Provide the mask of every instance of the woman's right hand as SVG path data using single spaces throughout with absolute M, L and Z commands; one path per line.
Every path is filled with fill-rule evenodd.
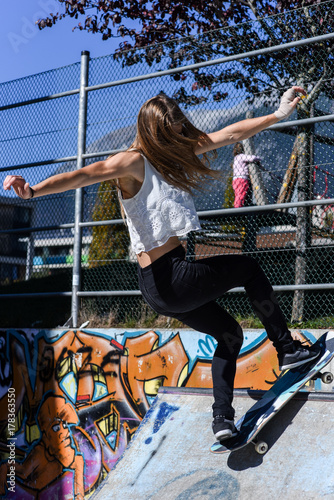
M 13 188 L 15 192 L 20 198 L 25 199 L 29 199 L 33 197 L 33 193 L 29 185 L 22 176 L 16 175 L 8 175 L 5 179 L 3 183 L 3 186 L 4 190 L 9 190 Z

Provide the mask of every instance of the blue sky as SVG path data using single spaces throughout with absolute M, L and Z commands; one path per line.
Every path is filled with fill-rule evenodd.
M 0 23 L 0 44 L 1 48 L 0 55 L 0 82 L 12 80 L 77 62 L 80 60 L 81 50 L 90 50 L 91 58 L 111 54 L 117 48 L 122 39 L 118 38 L 103 41 L 100 34 L 93 34 L 78 30 L 71 31 L 78 21 L 83 21 L 84 17 L 78 20 L 72 19 L 64 19 L 51 28 L 39 30 L 35 23 L 38 18 L 46 17 L 48 13 L 58 11 L 62 12 L 63 6 L 55 0 L 5 0 L 2 4 Z

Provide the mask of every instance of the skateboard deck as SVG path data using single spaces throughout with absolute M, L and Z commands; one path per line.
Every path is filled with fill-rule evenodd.
M 270 419 L 271 420 L 278 412 L 307 382 L 316 377 L 322 378 L 319 372 L 331 361 L 334 356 L 334 330 L 322 335 L 314 345 L 320 347 L 321 351 L 317 358 L 296 368 L 286 371 L 264 395 L 261 399 L 256 402 L 236 424 L 238 434 L 221 442 L 214 443 L 211 447 L 211 452 L 216 453 L 225 453 L 237 450 L 245 446 L 252 441 L 255 445 L 256 452 L 263 454 L 269 449 L 265 442 L 258 441 L 254 441 L 257 435 Z M 323 381 L 328 383 L 332 381 L 331 373 L 324 374 Z

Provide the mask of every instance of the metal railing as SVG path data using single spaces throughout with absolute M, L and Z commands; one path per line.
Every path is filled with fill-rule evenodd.
M 253 203 L 242 208 L 231 208 L 231 165 L 233 157 L 231 148 L 225 148 L 212 164 L 221 170 L 224 183 L 210 185 L 206 200 L 195 192 L 196 205 L 204 227 L 204 236 L 193 235 L 185 243 L 190 258 L 223 253 L 242 252 L 258 258 L 271 279 L 275 290 L 290 297 L 283 300 L 283 307 L 292 320 L 305 319 L 305 299 L 294 301 L 297 293 L 334 290 L 331 259 L 334 233 L 334 206 L 333 129 L 334 114 L 327 111 L 332 103 L 325 88 L 312 103 L 311 113 L 299 112 L 297 119 L 274 125 L 254 139 L 252 149 L 258 151 L 264 164 L 260 173 L 270 202 L 259 205 Z M 0 172 L 25 171 L 38 181 L 42 177 L 64 169 L 82 168 L 88 160 L 95 160 L 126 149 L 134 132 L 135 117 L 142 101 L 162 89 L 177 98 L 185 80 L 198 77 L 199 69 L 208 69 L 247 72 L 239 63 L 265 57 L 332 43 L 334 32 L 273 45 L 222 57 L 166 69 L 166 60 L 154 71 L 141 63 L 142 73 L 135 76 L 125 77 L 131 67 L 123 68 L 110 57 L 90 60 L 88 51 L 82 52 L 79 88 L 28 99 L 28 84 L 20 102 L 0 104 L 0 111 L 13 133 L 0 139 L 0 145 L 5 153 Z M 23 234 L 31 234 L 34 241 L 41 234 L 51 239 L 57 236 L 62 253 L 71 252 L 72 275 L 70 289 L 57 291 L 5 293 L 6 287 L 15 281 L 8 264 L 0 262 L 1 298 L 10 299 L 64 296 L 71 297 L 72 326 L 77 328 L 82 308 L 79 301 L 88 297 L 125 298 L 117 307 L 126 311 L 121 318 L 142 315 L 143 305 L 126 303 L 126 297 L 141 297 L 136 285 L 136 275 L 123 220 L 115 204 L 114 188 L 104 182 L 98 187 L 76 190 L 74 197 L 70 194 L 23 202 L 11 199 L 10 207 L 30 211 L 30 223 L 25 226 L 11 223 L 6 195 L 0 201 L 3 213 L 0 238 L 19 255 L 25 255 L 18 240 Z M 226 101 L 216 104 L 203 97 L 207 89 L 203 86 L 199 94 L 203 99 L 191 106 L 181 99 L 180 104 L 200 128 L 214 130 L 234 120 L 244 118 L 250 110 L 265 114 L 266 92 L 256 92 L 251 100 L 248 93 L 218 81 L 216 91 L 227 85 L 231 107 Z M 57 119 L 55 125 L 50 117 L 42 114 L 41 131 L 31 130 L 25 135 L 17 130 L 16 119 L 33 119 L 37 111 L 47 111 Z M 292 138 L 299 152 L 299 162 L 293 167 L 296 171 L 293 182 L 287 186 L 285 194 L 287 202 L 276 203 L 278 189 L 282 189 L 293 152 Z M 28 145 L 28 154 L 23 154 L 24 161 L 9 165 L 7 160 L 19 141 Z M 251 314 L 241 288 L 231 292 L 241 292 L 239 302 L 228 302 L 228 307 L 244 316 Z M 92 234 L 92 244 L 84 250 L 88 253 L 88 268 L 83 279 L 82 260 L 82 234 Z M 90 66 L 104 81 L 109 74 L 105 67 L 109 64 L 117 78 L 105 83 L 90 84 Z M 321 297 L 325 316 L 332 316 L 331 297 Z M 36 156 L 37 142 L 38 133 L 47 138 L 46 144 Z M 301 80 L 311 90 L 319 84 L 305 74 Z M 73 236 L 73 249 L 61 248 L 67 235 Z M 51 274 L 62 271 L 62 264 L 51 264 L 47 270 Z M 107 234 L 114 245 L 102 250 L 102 240 Z M 44 276 L 36 263 L 31 274 L 36 278 Z M 141 103 L 137 98 L 139 84 L 145 85 Z M 119 233 L 93 233 L 99 228 L 109 232 L 118 228 Z M 43 203 L 52 213 L 42 218 Z M 45 75 L 33 75 L 36 85 Z M 126 96 L 130 91 L 134 101 L 130 106 Z M 277 273 L 272 267 L 272 259 L 278 262 Z M 110 306 L 108 301 L 101 315 L 107 314 Z M 269 161 L 270 155 L 275 157 L 274 169 Z M 52 247 L 42 249 L 47 253 L 57 251 Z M 318 116 L 314 116 L 314 106 L 319 104 Z M 182 80 L 173 80 L 174 75 L 184 75 Z M 321 173 L 322 179 L 315 179 L 315 172 Z M 109 290 L 109 278 L 116 285 Z M 57 69 L 48 76 L 57 78 Z M 307 182 L 303 188 L 302 170 Z M 110 207 L 114 210 L 112 217 L 107 214 Z M 105 111 L 109 104 L 111 117 Z M 309 146 L 300 150 L 305 141 Z M 194 85 L 188 85 L 188 95 Z M 258 186 L 252 185 L 255 194 Z M 102 110 L 100 119 L 97 108 Z M 9 82 L 14 87 L 19 83 Z

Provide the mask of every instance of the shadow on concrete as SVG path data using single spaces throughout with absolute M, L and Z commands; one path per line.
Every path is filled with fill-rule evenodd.
M 265 460 L 270 457 L 270 450 L 281 437 L 289 426 L 294 425 L 294 418 L 305 404 L 308 400 L 307 395 L 302 400 L 293 399 L 286 404 L 264 427 L 257 436 L 259 440 L 263 440 L 268 444 L 269 448 L 265 455 L 260 455 L 256 452 L 253 444 L 251 443 L 246 446 L 245 447 L 230 453 L 227 462 L 228 467 L 236 471 L 240 471 L 260 466 L 263 462 Z

